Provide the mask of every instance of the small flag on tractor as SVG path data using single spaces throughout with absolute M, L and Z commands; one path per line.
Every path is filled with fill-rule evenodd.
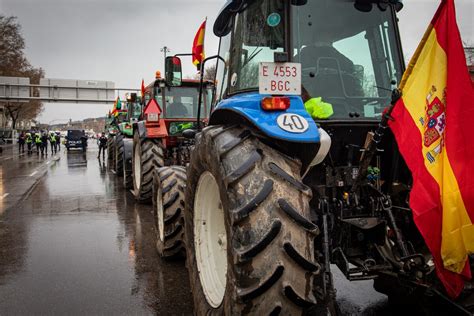
M 195 36 L 193 44 L 192 53 L 193 57 L 192 55 L 193 64 L 200 70 L 200 66 L 205 57 L 204 47 L 205 33 L 207 18 L 202 24 L 199 29 Z
M 114 103 L 113 110 L 112 108 L 112 113 L 110 113 L 114 116 L 117 116 L 118 115 L 118 111 L 121 109 L 121 104 L 120 99 L 118 96 L 116 100 Z
M 119 110 L 121 110 L 122 106 L 120 98 L 121 97 L 117 97 L 116 105 L 116 109 Z
M 474 163 L 474 138 L 471 131 L 474 114 L 474 95 L 467 68 L 461 39 L 456 20 L 454 0 L 443 0 L 438 9 L 404 75 L 400 85 L 402 97 L 394 107 L 392 114 L 394 121 L 390 123 L 401 152 L 413 176 L 413 185 L 410 196 L 410 204 L 416 224 L 433 256 L 437 274 L 450 297 L 458 297 L 464 286 L 464 281 L 471 278 L 468 255 L 474 253 L 474 175 L 472 171 Z
M 143 100 L 145 94 L 145 90 L 144 79 L 142 79 L 141 86 L 141 96 Z

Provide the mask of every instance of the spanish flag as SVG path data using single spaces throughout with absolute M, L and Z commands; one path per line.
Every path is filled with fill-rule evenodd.
M 195 36 L 193 44 L 192 53 L 193 64 L 199 68 L 201 63 L 205 59 L 204 44 L 205 34 L 206 24 L 207 20 L 205 20 L 200 27 L 198 31 Z
M 454 0 L 443 0 L 438 9 L 404 75 L 400 87 L 402 97 L 395 106 L 392 113 L 394 120 L 390 125 L 402 154 L 413 176 L 413 185 L 410 196 L 410 203 L 415 222 L 432 254 L 438 276 L 450 297 L 458 297 L 464 286 L 464 280 L 471 278 L 468 255 L 474 253 L 474 140 L 472 129 L 474 114 L 474 91 L 471 85 L 460 35 L 456 22 Z

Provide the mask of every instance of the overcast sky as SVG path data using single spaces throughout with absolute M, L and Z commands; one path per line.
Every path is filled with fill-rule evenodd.
M 116 87 L 139 88 L 142 77 L 147 84 L 153 79 L 155 70 L 163 69 L 163 54 L 159 49 L 167 45 L 173 54 L 190 52 L 195 32 L 207 15 L 208 29 L 206 40 L 207 56 L 217 52 L 218 40 L 213 35 L 211 30 L 215 18 L 225 1 L 221 0 L 51 0 L 0 0 L 0 13 L 17 16 L 22 28 L 26 43 L 26 54 L 31 63 L 45 69 L 47 78 L 98 80 L 106 80 L 115 82 Z M 405 7 L 399 15 L 403 46 L 406 57 L 410 57 L 418 44 L 439 3 L 439 0 L 404 0 Z M 112 105 L 45 104 L 45 109 L 40 118 L 40 122 L 47 123 L 56 120 L 79 119 L 103 116 Z M 474 0 L 456 0 L 458 22 L 463 40 L 474 44 Z M 183 60 L 186 74 L 191 75 L 195 72 L 190 60 Z

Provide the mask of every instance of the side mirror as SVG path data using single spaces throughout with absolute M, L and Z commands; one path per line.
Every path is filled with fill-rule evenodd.
M 168 86 L 173 87 L 181 86 L 182 84 L 182 68 L 181 61 L 179 57 L 171 56 L 166 58 L 165 65 L 165 76 L 166 82 Z

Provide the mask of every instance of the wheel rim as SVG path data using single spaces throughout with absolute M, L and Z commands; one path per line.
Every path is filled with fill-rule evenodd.
M 224 297 L 227 280 L 226 276 L 227 268 L 227 237 L 225 227 L 224 213 L 219 193 L 219 188 L 215 179 L 211 173 L 206 171 L 201 176 L 199 180 L 196 192 L 194 206 L 194 244 L 199 278 L 207 301 L 213 308 L 217 308 L 222 302 Z
M 138 146 L 136 146 L 134 154 L 134 170 L 133 175 L 134 173 L 134 179 L 137 191 L 140 187 L 141 183 L 141 155 L 139 149 L 138 151 Z
M 157 191 L 156 199 L 157 215 L 157 221 L 160 241 L 163 242 L 164 240 L 164 214 L 163 207 L 162 190 L 161 185 L 159 185 Z

